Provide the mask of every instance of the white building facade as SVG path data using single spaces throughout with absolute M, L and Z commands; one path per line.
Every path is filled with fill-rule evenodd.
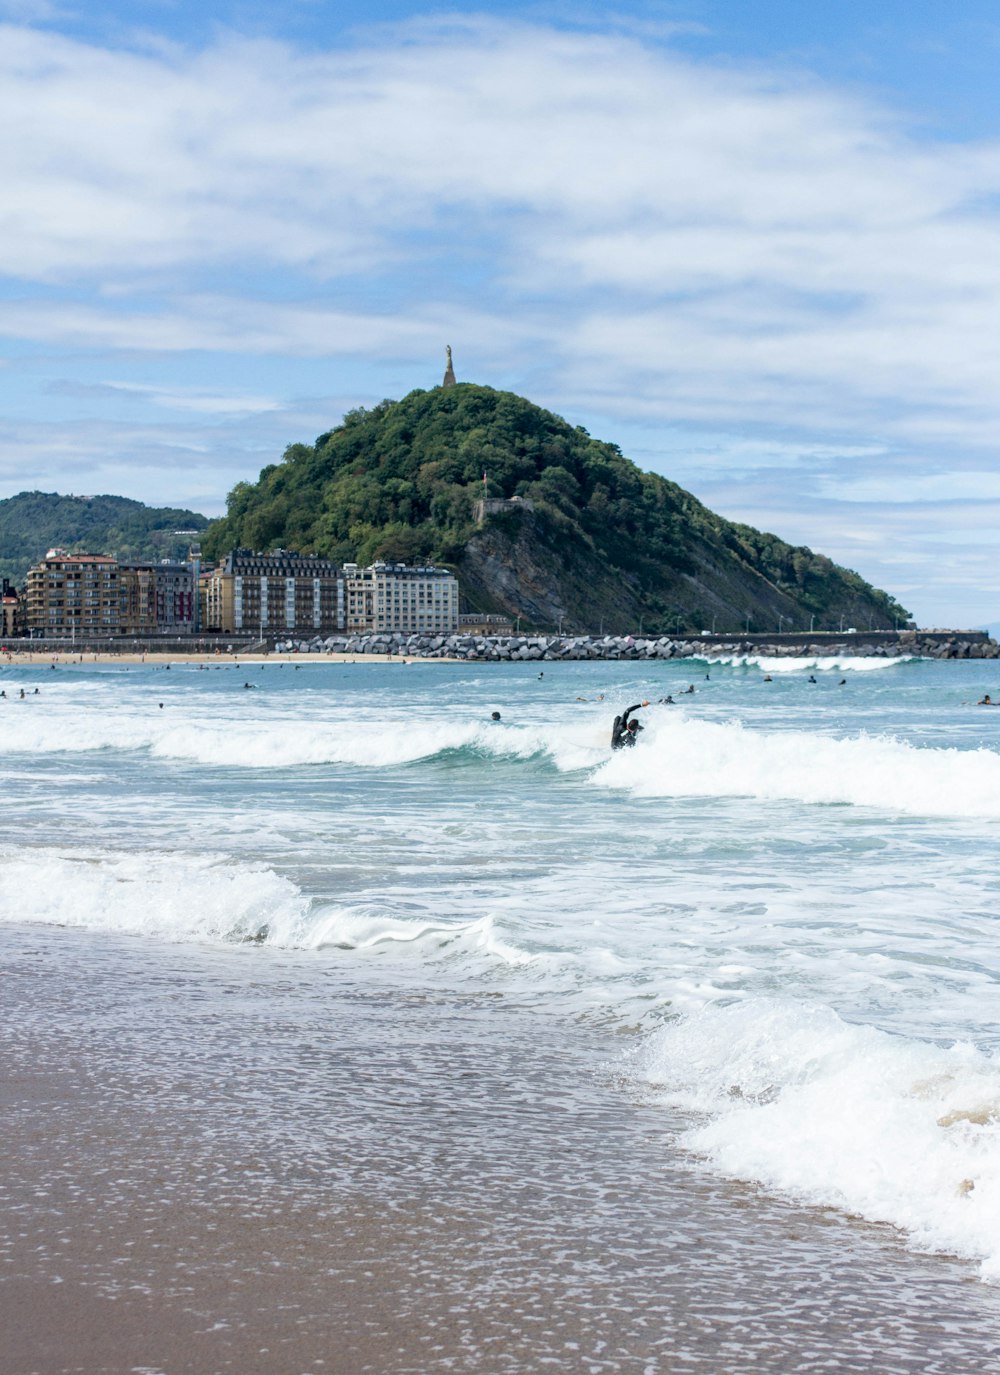
M 363 569 L 354 564 L 344 564 L 344 575 L 347 631 L 357 633 L 397 632 L 429 635 L 454 633 L 458 628 L 459 596 L 457 579 L 449 570 L 433 567 L 379 562 Z

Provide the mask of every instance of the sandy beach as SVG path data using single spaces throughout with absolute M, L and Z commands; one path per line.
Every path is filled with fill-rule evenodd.
M 427 658 L 408 655 L 348 654 L 327 652 L 319 653 L 209 653 L 203 652 L 181 653 L 153 651 L 143 652 L 130 651 L 93 653 L 14 650 L 0 655 L 0 664 L 35 666 L 59 665 L 126 664 L 141 664 L 164 667 L 169 664 L 212 667 L 246 664 L 374 664 L 409 665 L 415 663 L 454 663 L 460 661 L 449 658 Z

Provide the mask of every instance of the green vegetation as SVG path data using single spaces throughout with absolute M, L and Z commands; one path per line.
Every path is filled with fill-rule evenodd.
M 151 561 L 185 556 L 191 538 L 177 537 L 174 531 L 203 531 L 208 525 L 207 518 L 187 510 L 148 507 L 137 501 L 115 496 L 78 497 L 38 492 L 25 492 L 0 502 L 0 575 L 21 586 L 29 567 L 43 557 L 50 547 L 64 548 L 69 552 L 109 553 L 122 560 Z
M 256 484 L 241 483 L 230 493 L 226 517 L 212 524 L 203 542 L 207 556 L 219 558 L 236 545 L 262 551 L 279 546 L 365 564 L 377 559 L 438 562 L 457 568 L 466 597 L 477 610 L 505 609 L 536 626 L 564 619 L 566 628 L 595 629 L 599 614 L 609 629 L 634 626 L 642 616 L 646 630 L 699 629 L 704 624 L 733 629 L 750 617 L 753 628 L 835 627 L 841 615 L 861 627 L 891 626 L 908 615 L 893 599 L 821 555 L 716 516 L 677 484 L 638 469 L 614 444 L 601 442 L 514 394 L 464 383 L 349 412 L 339 427 L 319 437 L 314 445 L 292 444 L 281 462 L 264 468 Z M 491 496 L 530 498 L 534 510 L 504 510 L 477 527 L 472 514 L 486 471 Z

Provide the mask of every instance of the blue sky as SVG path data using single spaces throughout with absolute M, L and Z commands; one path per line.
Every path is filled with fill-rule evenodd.
M 336 423 L 346 409 L 438 382 L 449 342 L 460 378 L 515 390 L 617 443 L 638 463 L 677 480 L 716 510 L 824 551 L 894 593 L 925 624 L 977 625 L 998 620 L 994 573 L 1000 533 L 1000 105 L 994 92 L 1000 25 L 995 3 L 866 5 L 719 0 L 603 6 L 508 3 L 443 9 L 402 1 L 357 7 L 311 0 L 196 5 L 183 0 L 76 7 L 53 0 L 0 0 L 0 498 L 25 489 L 119 494 L 218 513 L 232 484 Z

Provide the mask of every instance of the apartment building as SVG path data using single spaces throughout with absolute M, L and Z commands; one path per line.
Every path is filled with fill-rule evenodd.
M 11 639 L 20 634 L 21 612 L 21 603 L 15 587 L 5 577 L 0 584 L 0 632 L 4 639 Z
M 197 629 L 196 619 L 197 599 L 196 595 L 197 575 L 197 566 L 191 563 L 181 563 L 162 561 L 154 566 L 155 621 L 160 632 L 168 634 L 185 634 Z
M 119 564 L 113 556 L 83 554 L 71 555 L 55 548 L 27 574 L 27 592 L 22 606 L 23 629 L 36 636 L 68 637 L 87 636 L 151 636 L 159 634 L 186 634 L 194 630 L 194 575 L 190 565 L 173 563 Z M 4 620 L 5 634 L 15 633 L 6 629 L 8 615 L 5 598 Z
M 458 629 L 458 582 L 454 575 L 446 569 L 379 562 L 363 569 L 354 564 L 344 564 L 346 628 L 349 633 L 394 632 L 425 634 L 450 634 Z
M 155 577 L 154 564 L 124 564 L 119 566 L 119 626 L 122 634 L 137 637 L 155 635 L 157 630 Z
M 192 568 L 187 565 L 165 561 L 158 563 L 132 563 L 119 565 L 120 630 L 123 635 L 138 636 L 162 634 L 179 635 L 191 633 L 194 628 L 194 576 Z
M 60 549 L 51 549 L 40 563 L 28 571 L 25 617 L 26 629 L 37 636 L 118 635 L 120 627 L 118 568 L 116 560 L 110 556 L 85 554 L 70 555 Z
M 201 622 L 204 629 L 226 633 L 257 633 L 265 636 L 281 633 L 318 634 L 344 630 L 344 580 L 340 567 L 331 560 L 280 550 L 264 555 L 237 548 L 219 567 L 201 577 Z

